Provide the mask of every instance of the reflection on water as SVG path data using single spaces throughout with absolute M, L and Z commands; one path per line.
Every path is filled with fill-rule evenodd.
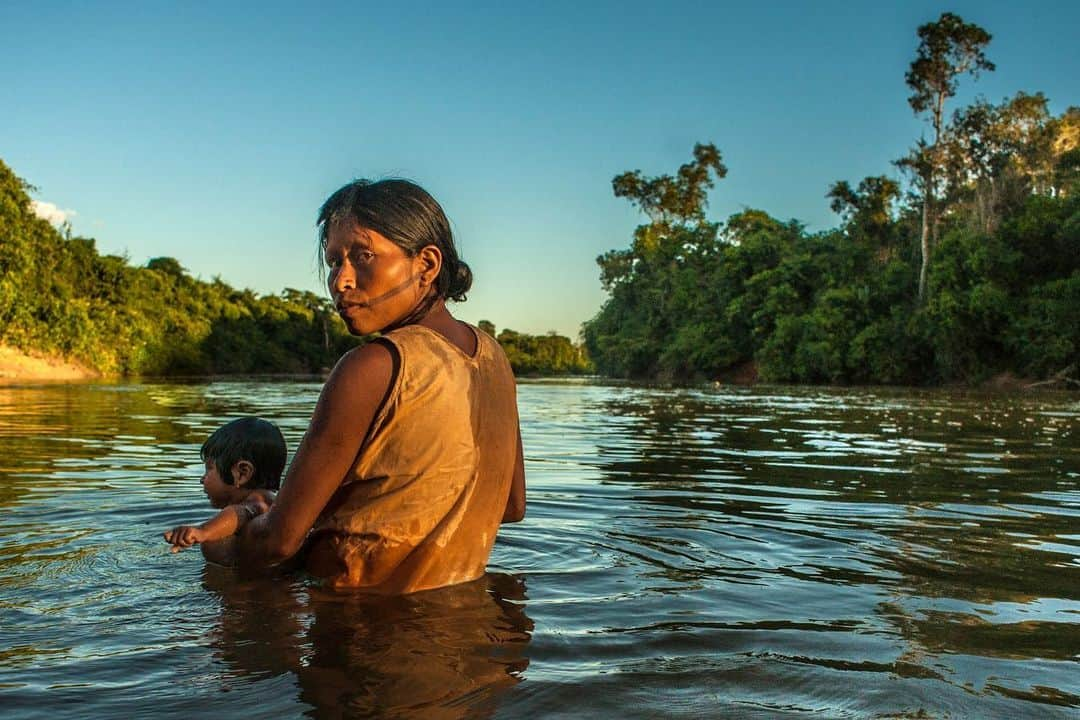
M 249 580 L 203 563 L 198 553 L 169 554 L 160 529 L 209 515 L 199 488 L 198 447 L 209 432 L 232 416 L 257 413 L 276 420 L 295 449 L 317 395 L 316 383 L 232 382 L 188 385 L 116 384 L 0 388 L 0 702 L 5 716 L 185 715 L 351 717 L 1075 717 L 1080 706 L 1080 404 L 1073 395 L 1013 396 L 947 392 L 768 389 L 708 391 L 544 382 L 519 387 L 529 482 L 529 516 L 500 534 L 487 578 L 467 585 L 393 600 L 329 593 L 298 577 Z
M 226 569 L 208 566 L 203 574 L 203 587 L 220 602 L 220 619 L 211 632 L 210 644 L 215 656 L 229 666 L 224 675 L 248 682 L 290 673 L 299 687 L 298 700 L 314 708 L 316 716 L 471 718 L 487 716 L 495 709 L 499 691 L 514 685 L 528 666 L 527 650 L 532 624 L 524 610 L 524 583 L 507 574 L 490 574 L 475 582 L 400 598 L 346 595 L 279 581 L 241 580 Z

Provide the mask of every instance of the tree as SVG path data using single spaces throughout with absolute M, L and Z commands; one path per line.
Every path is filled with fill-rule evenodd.
M 894 225 L 893 214 L 893 204 L 900 195 L 900 188 L 897 182 L 885 176 L 865 177 L 854 190 L 847 181 L 839 181 L 833 184 L 826 196 L 831 200 L 830 208 L 841 216 L 845 224 L 845 232 L 851 237 L 868 241 L 879 250 L 886 250 L 891 244 Z
M 1052 120 L 1053 134 L 1054 179 L 1051 196 L 1064 196 L 1080 189 L 1080 107 L 1071 106 L 1061 116 Z
M 919 299 L 924 300 L 927 274 L 931 249 L 931 231 L 936 232 L 937 215 L 936 198 L 936 176 L 942 164 L 941 143 L 945 120 L 944 109 L 945 101 L 956 94 L 959 76 L 970 73 L 976 78 L 981 70 L 992 71 L 996 68 L 985 56 L 983 49 L 991 40 L 991 35 L 979 26 L 965 22 L 956 14 L 945 12 L 935 22 L 927 23 L 919 27 L 917 33 L 920 39 L 916 57 L 905 76 L 906 82 L 913 92 L 909 99 L 910 106 L 917 115 L 927 113 L 934 129 L 934 141 L 928 147 L 924 142 L 918 156 L 908 165 L 921 173 L 922 217 L 920 244 L 922 259 L 919 280 Z
M 582 348 L 573 344 L 569 339 L 554 332 L 543 335 L 531 335 L 514 331 L 506 327 L 498 336 L 497 340 L 506 354 L 515 374 L 549 375 L 579 374 L 591 371 L 592 367 Z M 487 323 L 493 329 L 493 324 Z
M 676 175 L 662 175 L 650 178 L 643 176 L 640 170 L 629 171 L 616 176 L 612 182 L 615 197 L 626 197 L 646 214 L 653 225 L 691 224 L 703 222 L 707 201 L 706 192 L 714 186 L 714 178 L 721 179 L 727 175 L 727 167 L 722 163 L 720 151 L 711 143 L 705 144 L 697 143 L 693 150 L 693 161 L 680 166 Z
M 1055 131 L 1047 107 L 1048 101 L 1041 93 L 1029 94 L 1020 92 L 996 106 L 982 99 L 954 113 L 946 145 L 957 171 L 953 182 L 959 186 L 952 189 L 955 197 L 973 196 L 976 225 L 985 233 L 994 233 L 1001 215 L 1003 201 L 1015 206 L 1033 192 L 1050 194 L 1053 188 L 1055 159 L 1054 154 Z
M 601 269 L 601 282 L 605 290 L 610 291 L 620 283 L 632 277 L 640 261 L 654 255 L 659 245 L 682 229 L 700 230 L 706 226 L 707 191 L 715 186 L 715 180 L 726 176 L 727 170 L 715 145 L 696 143 L 693 150 L 693 160 L 681 166 L 675 175 L 644 176 L 640 170 L 629 171 L 612 178 L 614 196 L 627 198 L 649 217 L 649 223 L 638 227 L 634 233 L 634 242 L 630 250 L 611 250 L 595 260 Z
M 150 259 L 147 264 L 147 269 L 162 272 L 173 277 L 180 278 L 187 274 L 187 271 L 176 258 L 162 256 Z

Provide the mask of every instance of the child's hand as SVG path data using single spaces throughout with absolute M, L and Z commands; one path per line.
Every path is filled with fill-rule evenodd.
M 205 536 L 202 530 L 197 527 L 181 525 L 163 533 L 166 541 L 173 545 L 171 552 L 176 553 L 183 549 L 204 541 Z

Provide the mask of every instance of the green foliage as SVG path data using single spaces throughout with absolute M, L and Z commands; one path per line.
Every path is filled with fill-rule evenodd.
M 478 329 L 487 334 L 495 338 L 496 332 L 495 324 L 487 320 L 480 320 L 477 325 Z
M 965 171 L 956 161 L 957 153 L 949 151 L 956 146 L 947 137 L 953 129 L 946 126 L 944 111 L 945 101 L 956 94 L 959 77 L 965 74 L 977 76 L 981 70 L 994 71 L 995 65 L 986 59 L 983 49 L 991 41 L 991 35 L 979 26 L 967 23 L 956 14 L 945 12 L 937 21 L 921 25 L 917 31 L 920 41 L 915 58 L 904 78 L 913 92 L 908 101 L 915 114 L 927 114 L 934 131 L 933 140 L 929 143 L 921 138 L 907 155 L 896 162 L 899 168 L 908 173 L 921 205 L 921 226 L 919 246 L 921 261 L 918 290 L 919 300 L 925 297 L 931 251 L 938 238 L 938 230 L 943 208 L 939 205 L 943 194 Z
M 504 329 L 497 337 L 515 373 L 519 375 L 550 375 L 583 374 L 592 372 L 593 368 L 583 348 L 572 343 L 568 338 L 552 333 L 545 335 L 530 335 Z M 487 322 L 493 331 L 494 326 Z
M 668 175 L 646 177 L 638 170 L 627 172 L 615 177 L 612 183 L 615 196 L 628 198 L 642 210 L 654 224 L 684 223 L 703 220 L 707 202 L 706 193 L 714 184 L 713 176 L 720 179 L 726 176 L 727 170 L 715 145 L 698 143 L 693 150 L 693 161 L 682 165 L 674 176 Z
M 22 349 L 74 359 L 106 373 L 161 375 L 237 373 L 317 373 L 333 365 L 345 350 L 355 345 L 328 301 L 309 292 L 288 289 L 277 296 L 258 296 L 249 290 L 239 291 L 219 281 L 203 282 L 190 277 L 176 258 L 153 258 L 144 269 L 130 266 L 123 258 L 98 254 L 93 239 L 62 236 L 55 228 L 34 215 L 27 192 L 29 187 L 0 161 L 0 342 Z
M 1034 287 L 1022 300 L 1021 311 L 1008 336 L 1007 342 L 1019 361 L 1017 366 L 1020 372 L 1028 376 L 1043 377 L 1053 374 L 1080 360 L 1080 321 L 1077 316 L 1080 305 L 1080 272 L 1076 272 L 1071 276 Z
M 875 176 L 862 179 L 857 189 L 853 189 L 847 181 L 835 182 L 827 194 L 831 209 L 842 218 L 846 234 L 866 240 L 874 248 L 891 249 L 897 241 L 894 217 L 894 205 L 900 196 L 900 187 L 897 182 L 884 176 Z
M 912 91 L 908 102 L 916 113 L 930 112 L 933 117 L 935 126 L 940 131 L 941 113 L 944 100 L 955 95 L 957 90 L 957 77 L 967 73 L 977 75 L 981 70 L 994 71 L 995 65 L 986 58 L 983 50 L 992 38 L 989 33 L 977 25 L 964 22 L 961 17 L 945 11 L 936 22 L 927 23 L 919 27 L 917 33 L 920 39 L 916 59 L 912 62 L 905 79 Z
M 996 69 L 983 53 L 992 35 L 952 13 L 918 27 L 919 46 L 906 76 L 910 107 L 933 127 L 932 140 L 920 139 L 908 155 L 895 163 L 910 179 L 906 191 L 885 175 L 864 178 L 855 188 L 847 180 L 833 183 L 826 195 L 842 222 L 837 231 L 808 235 L 796 221 L 784 223 L 759 210 L 746 210 L 717 225 L 705 221 L 706 193 L 727 171 L 715 146 L 696 145 L 693 160 L 676 174 L 645 178 L 638 170 L 615 176 L 612 189 L 644 211 L 650 222 L 635 229 L 630 249 L 612 250 L 597 258 L 608 300 L 582 330 L 584 343 L 599 372 L 615 376 L 687 379 L 744 375 L 740 369 L 753 362 L 761 378 L 776 382 L 916 384 L 979 380 L 1003 370 L 1040 378 L 1076 364 L 1080 339 L 1080 107 L 1051 118 L 1046 96 L 1021 92 L 997 105 L 981 99 L 945 118 L 945 102 L 956 95 L 960 77 Z
M 900 189 L 886 177 L 865 178 L 856 189 L 844 181 L 833 185 L 828 195 L 843 222 L 837 231 L 809 235 L 797 222 L 782 222 L 759 210 L 745 210 L 719 226 L 700 221 L 656 223 L 638 228 L 630 249 L 611 251 L 598 259 L 609 299 L 583 329 L 584 343 L 599 372 L 610 375 L 684 380 L 721 377 L 752 361 L 762 379 L 775 382 L 925 384 L 947 382 L 976 382 L 1005 371 L 1036 378 L 1059 372 L 1078 360 L 1080 334 L 1080 193 L 1062 191 L 1061 183 L 1041 194 L 1036 183 L 1025 181 L 1024 192 L 1014 203 L 1000 205 L 993 232 L 987 232 L 976 204 L 957 201 L 942 222 L 942 233 L 928 277 L 929 299 L 920 305 L 916 290 L 920 270 L 918 207 L 896 207 Z

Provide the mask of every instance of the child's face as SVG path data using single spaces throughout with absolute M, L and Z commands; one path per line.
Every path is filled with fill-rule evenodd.
M 237 492 L 235 485 L 227 484 L 221 476 L 214 462 L 208 459 L 205 463 L 205 472 L 201 481 L 203 488 L 209 499 L 212 507 L 217 508 L 223 508 L 232 503 Z

